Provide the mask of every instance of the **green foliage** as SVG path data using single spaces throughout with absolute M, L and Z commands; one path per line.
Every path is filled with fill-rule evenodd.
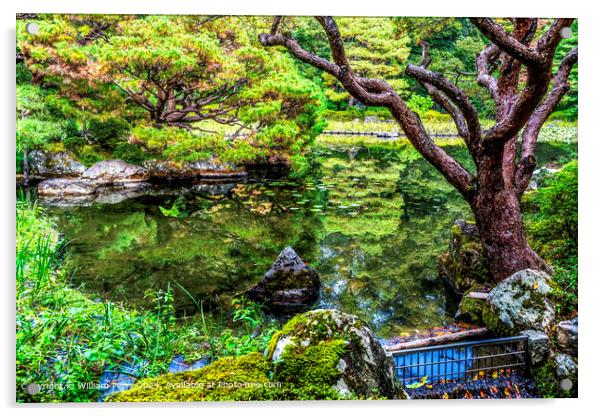
M 72 151 L 75 153 L 80 153 L 83 149 L 86 143 L 85 139 L 83 137 L 79 136 L 70 136 L 63 139 L 63 145 L 66 150 Z
M 92 142 L 108 150 L 113 150 L 119 144 L 121 144 L 128 133 L 130 129 L 129 123 L 125 120 L 117 118 L 111 118 L 104 120 L 93 118 L 88 122 L 87 134 Z
M 151 377 L 164 373 L 175 355 L 181 354 L 190 359 L 196 359 L 208 352 L 198 346 L 207 339 L 202 335 L 203 322 L 198 318 L 183 321 L 176 319 L 174 312 L 174 293 L 169 284 L 165 290 L 148 290 L 145 295 L 153 307 L 144 311 L 128 308 L 118 303 L 93 301 L 68 284 L 70 277 L 61 266 L 59 253 L 60 247 L 58 234 L 42 209 L 21 201 L 17 207 L 16 225 L 17 329 L 16 341 L 17 397 L 18 402 L 95 401 L 100 392 L 93 388 L 85 388 L 84 383 L 96 384 L 105 370 L 116 370 L 120 363 L 131 363 L 137 367 L 140 376 Z M 247 304 L 235 315 L 236 323 L 255 321 L 261 318 L 252 309 L 257 307 Z M 42 385 L 42 392 L 31 397 L 22 388 L 31 382 Z M 270 332 L 266 332 L 253 341 L 254 352 L 265 347 Z M 232 345 L 230 352 L 249 351 L 251 347 L 243 349 Z
M 58 141 L 61 139 L 62 131 L 59 123 L 52 121 L 40 120 L 40 119 L 28 117 L 17 122 L 17 128 L 16 141 L 18 150 L 25 149 L 31 149 L 40 147 L 52 141 Z
M 188 215 L 183 209 L 185 208 L 184 199 L 183 195 L 179 195 L 175 200 L 170 208 L 165 208 L 161 206 L 159 208 L 162 214 L 167 217 L 179 218 L 183 218 Z
M 86 166 L 90 166 L 106 158 L 99 150 L 93 146 L 89 145 L 84 145 L 82 149 L 77 149 L 76 153 L 80 161 Z
M 129 163 L 135 164 L 139 164 L 146 160 L 147 156 L 140 146 L 134 144 L 126 143 L 118 143 L 113 151 L 113 156 L 114 158 L 123 160 Z
M 577 161 L 572 161 L 566 165 L 543 187 L 537 190 L 533 195 L 529 196 L 529 203 L 537 206 L 537 211 L 530 220 L 528 226 L 533 239 L 534 248 L 546 258 L 552 261 L 577 254 L 578 212 L 578 166 Z
M 432 99 L 428 96 L 413 95 L 407 102 L 409 108 L 416 113 L 422 118 L 427 112 L 427 111 L 431 109 L 433 105 Z
M 551 118 L 567 120 L 577 120 L 578 114 L 578 64 L 576 64 L 569 75 L 568 81 L 571 87 L 558 105 L 556 111 L 552 114 Z M 572 37 L 570 38 L 561 40 L 554 57 L 555 63 L 553 71 L 556 71 L 564 56 L 574 48 L 578 46 L 578 21 L 576 18 L 571 26 L 572 32 Z
M 557 312 L 563 317 L 570 317 L 578 308 L 577 297 L 578 291 L 578 165 L 576 160 L 567 164 L 540 188 L 525 196 L 523 202 L 526 212 L 526 227 L 532 247 L 555 267 L 553 278 L 557 285 L 554 291 L 557 305 Z

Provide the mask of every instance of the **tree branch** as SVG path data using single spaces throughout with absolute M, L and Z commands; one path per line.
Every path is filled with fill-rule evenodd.
M 471 200 L 475 190 L 473 185 L 475 180 L 473 176 L 459 163 L 438 146 L 434 142 L 426 132 L 418 116 L 413 112 L 409 108 L 387 82 L 383 80 L 357 77 L 353 72 L 348 62 L 342 40 L 336 23 L 332 17 L 316 17 L 326 33 L 334 62 L 319 57 L 305 50 L 292 38 L 277 33 L 263 33 L 259 35 L 259 42 L 265 46 L 284 46 L 297 58 L 336 77 L 347 91 L 355 98 L 368 105 L 385 106 L 389 108 L 413 146 L 436 168 L 440 171 L 453 186 L 457 188 L 467 200 Z
M 498 46 L 503 51 L 514 58 L 522 62 L 528 66 L 537 67 L 543 66 L 544 61 L 538 51 L 530 48 L 504 30 L 500 25 L 496 23 L 490 18 L 470 18 L 471 22 L 494 44 Z
M 489 66 L 500 54 L 500 49 L 495 44 L 491 44 L 478 54 L 476 59 L 477 79 L 478 84 L 486 88 L 489 92 L 492 98 L 497 102 L 499 98 L 497 86 L 497 81 L 491 74 Z
M 416 79 L 423 84 L 428 84 L 443 92 L 457 107 L 461 113 L 464 120 L 459 124 L 456 122 L 460 133 L 465 120 L 466 129 L 464 138 L 468 148 L 474 155 L 477 151 L 480 143 L 481 134 L 481 130 L 478 112 L 464 91 L 459 88 L 448 80 L 441 74 L 429 70 L 424 67 L 409 64 L 405 72 Z M 450 115 L 455 119 L 460 115 L 451 109 Z M 433 98 L 440 99 L 441 97 L 434 97 Z
M 518 168 L 515 174 L 515 184 L 518 196 L 523 194 L 527 188 L 534 169 L 536 165 L 535 153 L 538 135 L 544 123 L 554 110 L 564 96 L 570 89 L 568 78 L 572 70 L 578 59 L 578 48 L 574 48 L 565 56 L 561 62 L 554 78 L 554 83 L 552 88 L 545 100 L 540 103 L 529 119 L 524 129 L 522 137 L 521 158 Z

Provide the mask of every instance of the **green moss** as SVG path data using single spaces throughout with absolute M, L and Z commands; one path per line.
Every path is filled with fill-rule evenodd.
M 544 398 L 560 398 L 577 397 L 577 391 L 575 387 L 569 391 L 565 391 L 559 388 L 558 379 L 556 374 L 554 365 L 550 362 L 545 362 L 545 363 L 535 368 L 531 368 L 531 375 L 536 385 L 540 395 Z
M 475 299 L 471 298 L 465 294 L 462 299 L 460 303 L 458 312 L 459 314 L 458 318 L 463 321 L 470 323 L 479 324 L 483 323 L 483 311 L 486 306 L 485 301 L 480 299 Z
M 328 310 L 318 310 L 294 316 L 281 330 L 281 335 L 290 335 L 296 338 L 303 339 L 309 339 L 313 344 L 324 340 L 337 339 L 343 333 L 348 333 L 345 329 L 338 328 L 337 324 L 333 318 L 332 312 Z M 361 320 L 356 320 L 352 325 L 361 325 Z
M 336 399 L 344 398 L 333 388 L 340 374 L 337 365 L 346 349 L 346 342 L 339 340 L 335 340 L 308 347 L 303 350 L 287 349 L 280 360 L 272 366 L 260 353 L 253 353 L 236 358 L 228 357 L 222 358 L 202 369 L 168 374 L 153 378 L 144 379 L 135 384 L 133 388 L 110 396 L 107 401 L 116 402 L 174 402 L 197 401 L 313 400 Z M 270 374 L 273 369 L 274 378 L 270 381 Z
M 488 329 L 494 334 L 500 336 L 506 336 L 513 335 L 507 326 L 503 324 L 496 313 L 492 310 L 491 306 L 487 305 L 483 308 L 482 314 L 482 318 L 483 322 Z
M 212 401 L 271 400 L 275 394 L 273 386 L 269 382 L 268 373 L 271 366 L 260 353 L 253 353 L 237 358 L 226 357 L 218 360 L 204 368 L 197 370 L 168 374 L 153 378 L 144 379 L 134 385 L 132 389 L 110 396 L 108 401 L 119 402 L 161 402 Z
M 348 348 L 348 342 L 341 340 L 332 340 L 301 348 L 297 345 L 290 345 L 286 348 L 281 357 L 274 365 L 274 373 L 275 381 L 284 383 L 291 397 L 306 397 L 310 396 L 314 399 L 334 399 L 339 398 L 339 394 L 333 387 L 341 376 L 341 371 L 336 367 Z
M 266 349 L 265 356 L 270 358 L 272 356 L 278 342 L 282 333 L 281 331 L 276 331 L 270 340 Z

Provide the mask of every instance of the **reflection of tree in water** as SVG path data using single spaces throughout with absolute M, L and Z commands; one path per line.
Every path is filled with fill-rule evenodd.
M 277 211 L 263 215 L 252 208 L 267 202 L 276 206 L 285 204 L 281 200 L 286 194 L 261 190 L 250 204 L 247 198 L 207 198 L 203 195 L 187 195 L 184 210 L 190 214 L 185 218 L 165 217 L 158 208 L 172 206 L 175 197 L 166 196 L 158 197 L 147 196 L 117 204 L 54 211 L 60 226 L 70 244 L 68 265 L 74 272 L 74 282 L 103 297 L 150 306 L 143 296 L 146 290 L 165 290 L 170 282 L 176 281 L 208 307 L 220 304 L 220 294 L 240 292 L 260 279 L 284 246 L 291 244 L 302 254 L 310 256 L 315 244 L 314 213 L 283 214 Z M 180 312 L 195 313 L 194 302 L 181 292 L 175 297 L 176 307 Z M 249 184 L 249 191 L 263 189 L 261 184 Z
M 464 214 L 467 208 L 459 198 L 446 200 L 448 193 L 441 193 L 442 181 L 436 172 L 424 172 L 424 166 L 414 161 L 405 164 L 389 154 L 385 161 L 363 158 L 361 152 L 354 160 L 334 158 L 323 161 L 323 181 L 336 183 L 337 187 L 329 191 L 329 202 L 341 208 L 324 219 L 325 235 L 321 242 L 321 257 L 317 267 L 324 283 L 322 302 L 326 306 L 334 306 L 359 315 L 368 321 L 382 334 L 418 327 L 441 324 L 445 317 L 445 297 L 436 275 L 437 256 L 446 248 L 449 227 L 454 219 Z M 418 204 L 408 203 L 413 196 Z
M 440 325 L 446 320 L 444 292 L 437 277 L 437 257 L 447 248 L 450 228 L 455 219 L 469 216 L 469 208 L 436 171 L 421 158 L 414 158 L 401 146 L 397 149 L 359 148 L 350 156 L 349 152 L 323 149 L 315 153 L 315 176 L 302 182 L 278 181 L 240 184 L 215 192 L 213 187 L 202 186 L 182 191 L 172 189 L 170 195 L 147 195 L 119 203 L 75 208 L 49 208 L 69 243 L 67 264 L 73 271 L 73 281 L 106 298 L 150 306 L 144 296 L 145 290 L 164 290 L 174 280 L 209 308 L 225 305 L 224 297 L 239 293 L 259 280 L 285 246 L 290 245 L 319 272 L 323 283 L 321 304 L 359 315 L 370 323 L 382 336 L 415 328 Z M 194 302 L 176 287 L 175 302 L 179 313 L 195 313 Z M 540 161 L 561 160 L 569 153 L 565 147 L 543 146 L 544 157 L 538 157 Z M 180 218 L 162 215 L 158 207 L 172 208 L 178 194 L 183 194 Z M 471 160 L 458 148 L 448 147 L 448 151 L 468 166 Z

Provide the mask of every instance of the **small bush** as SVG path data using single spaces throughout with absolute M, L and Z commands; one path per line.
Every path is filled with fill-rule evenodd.
M 127 162 L 135 164 L 139 164 L 147 158 L 143 150 L 138 146 L 133 144 L 127 143 L 119 143 L 115 148 L 113 152 L 114 158 L 123 160 Z
M 76 153 L 81 151 L 85 145 L 86 143 L 84 138 L 80 136 L 71 136 L 64 139 L 63 140 L 63 145 L 66 150 L 68 150 L 72 151 Z
M 557 313 L 563 318 L 571 317 L 577 310 L 578 306 L 578 210 L 578 166 L 576 160 L 567 164 L 538 190 L 526 195 L 523 201 L 523 207 L 525 211 L 525 223 L 531 246 L 547 261 L 553 265 L 555 270 L 553 278 L 557 285 L 554 291 L 557 307 Z
M 92 141 L 106 149 L 111 150 L 115 148 L 119 143 L 123 142 L 131 127 L 127 121 L 117 118 L 112 118 L 107 120 L 92 119 L 89 123 L 87 132 Z
M 104 159 L 104 158 L 100 153 L 96 151 L 93 146 L 85 146 L 76 153 L 80 161 L 86 166 L 90 166 Z

